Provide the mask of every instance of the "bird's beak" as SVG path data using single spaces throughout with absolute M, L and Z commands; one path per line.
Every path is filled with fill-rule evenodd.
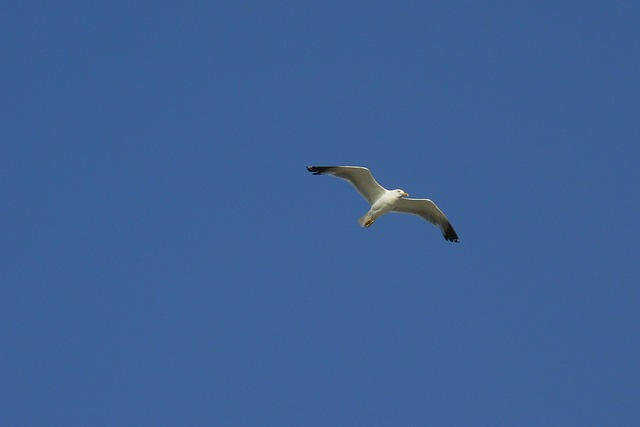
M 409 194 L 405 192 L 401 195 L 404 197 L 409 197 Z

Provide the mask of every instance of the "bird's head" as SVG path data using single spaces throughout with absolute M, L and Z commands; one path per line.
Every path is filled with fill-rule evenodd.
M 410 195 L 402 189 L 397 189 L 393 191 L 396 193 L 398 198 L 407 197 Z

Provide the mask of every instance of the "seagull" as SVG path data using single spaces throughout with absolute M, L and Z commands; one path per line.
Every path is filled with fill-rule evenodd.
M 345 180 L 351 183 L 356 189 L 371 205 L 370 210 L 357 221 L 363 228 L 369 228 L 378 218 L 387 213 L 392 212 L 406 213 L 419 216 L 441 229 L 445 240 L 459 243 L 458 235 L 444 214 L 432 200 L 407 198 L 409 194 L 402 189 L 388 190 L 381 186 L 374 178 L 368 168 L 359 166 L 307 166 L 307 170 L 315 175 L 331 175 Z

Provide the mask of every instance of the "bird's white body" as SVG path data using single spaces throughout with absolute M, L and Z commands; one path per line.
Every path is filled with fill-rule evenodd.
M 358 220 L 358 223 L 362 226 L 367 228 L 371 226 L 375 220 L 385 214 L 393 211 L 400 199 L 409 195 L 401 189 L 391 190 L 385 190 L 385 192 L 376 199 L 367 213 Z

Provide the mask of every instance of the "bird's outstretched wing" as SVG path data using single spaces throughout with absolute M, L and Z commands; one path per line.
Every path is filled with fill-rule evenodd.
M 440 228 L 445 239 L 454 242 L 459 242 L 458 236 L 454 229 L 444 214 L 431 199 L 419 199 L 403 198 L 398 200 L 393 210 L 396 212 L 412 214 L 419 216 Z
M 373 177 L 368 168 L 356 166 L 307 166 L 307 170 L 315 175 L 319 175 L 323 174 L 330 175 L 349 181 L 368 202 L 372 204 L 386 191 Z

